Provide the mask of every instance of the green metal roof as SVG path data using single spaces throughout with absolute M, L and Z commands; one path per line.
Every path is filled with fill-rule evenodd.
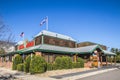
M 95 49 L 99 48 L 101 50 L 102 50 L 102 51 L 105 55 L 114 55 L 116 54 L 111 52 L 104 50 L 103 51 L 102 49 L 102 48 L 98 45 L 93 45 L 84 47 L 74 48 L 64 47 L 52 45 L 45 44 L 42 44 L 28 48 L 23 49 L 15 52 L 7 53 L 10 54 L 15 54 L 19 53 L 17 54 L 30 53 L 35 51 L 48 52 L 60 53 L 73 54 L 88 54 L 86 53 L 92 54 L 93 53 Z
M 104 50 L 103 49 L 104 55 L 117 55 L 115 53 Z
M 52 45 L 45 44 L 41 44 L 41 45 L 36 46 L 25 49 L 21 50 L 22 53 L 27 52 L 29 52 L 37 50 L 47 52 L 53 52 L 66 53 L 70 53 L 75 54 L 75 53 L 79 54 L 92 53 L 90 52 L 98 47 L 98 45 L 86 46 L 87 47 L 73 48 L 63 47 Z

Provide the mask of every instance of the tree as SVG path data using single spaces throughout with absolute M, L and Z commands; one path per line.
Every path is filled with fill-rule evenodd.
M 4 54 L 5 52 L 6 51 L 2 48 L 0 48 L 0 54 Z
M 115 53 L 119 52 L 119 49 L 117 48 L 115 48 Z
M 120 62 L 120 49 L 116 48 L 111 48 L 111 52 L 116 53 L 116 61 L 119 62 Z
M 111 48 L 111 50 L 110 51 L 114 53 L 115 53 L 115 48 Z
M 14 43 L 14 34 L 12 32 L 11 28 L 7 25 L 5 24 L 1 16 L 0 17 L 0 48 L 4 49 L 5 50 L 4 48 L 6 47 L 7 50 L 11 45 L 8 44 Z

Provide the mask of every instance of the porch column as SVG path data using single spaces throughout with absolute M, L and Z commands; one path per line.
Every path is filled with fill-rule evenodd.
M 24 62 L 24 55 L 25 57 L 24 52 L 22 56 L 23 60 L 23 64 Z
M 108 66 L 108 62 L 107 58 L 108 56 L 106 54 L 106 66 Z
M 110 58 L 111 64 L 112 66 L 112 55 Z
M 74 57 L 74 62 L 77 62 L 77 54 L 76 54 L 72 57 Z
M 2 64 L 2 57 L 0 57 L 0 67 Z
M 114 56 L 114 63 L 116 66 L 116 56 Z
M 101 67 L 103 65 L 102 62 L 102 54 L 100 58 L 101 58 Z
M 33 54 L 32 52 L 31 55 L 31 59 L 32 61 Z

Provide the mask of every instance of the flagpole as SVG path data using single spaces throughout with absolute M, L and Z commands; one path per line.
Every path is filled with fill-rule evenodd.
M 26 48 L 26 43 L 25 38 L 25 34 L 23 34 L 23 38 L 24 44 L 24 48 Z
M 25 40 L 24 33 L 23 35 L 23 42 Z
M 48 16 L 45 17 L 47 18 L 46 25 L 46 30 L 48 30 Z

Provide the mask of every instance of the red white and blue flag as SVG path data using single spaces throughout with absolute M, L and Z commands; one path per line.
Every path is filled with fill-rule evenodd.
M 24 32 L 23 32 L 19 35 L 22 37 L 24 37 Z
M 40 26 L 41 26 L 45 23 L 47 22 L 48 18 L 47 17 L 45 18 L 41 21 Z

